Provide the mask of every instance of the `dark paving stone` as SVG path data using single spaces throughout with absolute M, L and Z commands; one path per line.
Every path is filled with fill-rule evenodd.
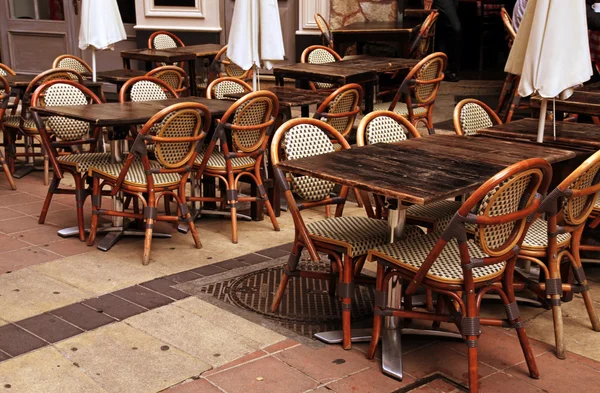
M 242 256 L 235 258 L 235 259 L 239 261 L 250 265 L 266 261 L 272 259 L 265 256 L 257 254 L 249 254 Z
M 216 274 L 222 273 L 227 271 L 227 269 L 216 266 L 214 264 L 212 265 L 208 265 L 197 268 L 192 270 L 192 272 L 199 274 L 203 276 L 210 276 Z
M 133 286 L 114 292 L 113 294 L 148 309 L 152 309 L 158 307 L 171 303 L 173 300 L 160 294 L 139 286 Z
M 246 267 L 250 265 L 248 264 L 235 259 L 229 259 L 231 260 L 227 260 L 214 264 L 214 266 L 229 270 L 235 269 L 237 268 Z
M 81 333 L 84 331 L 66 322 L 55 316 L 48 314 L 41 314 L 15 323 L 21 327 L 49 342 L 54 343 Z
M 49 312 L 53 315 L 57 316 L 82 329 L 89 330 L 115 322 L 115 319 L 105 314 L 79 303 L 78 303 Z
M 92 308 L 100 312 L 102 312 L 110 316 L 119 320 L 122 320 L 137 314 L 143 313 L 146 309 L 130 302 L 122 299 L 111 294 L 107 294 L 102 296 L 84 301 L 83 303 Z
M 3 361 L 11 358 L 12 357 L 4 352 L 0 351 L 0 362 L 2 362 Z
M 189 297 L 190 295 L 171 287 L 177 283 L 168 279 L 164 278 L 159 278 L 151 281 L 140 284 L 142 287 L 148 288 L 161 294 L 177 300 L 183 299 Z
M 0 349 L 11 356 L 16 356 L 42 347 L 47 345 L 45 342 L 38 338 L 15 325 L 11 324 L 0 327 Z
M 293 242 L 289 242 L 291 243 L 287 243 L 277 246 L 275 247 L 279 249 L 280 249 L 289 253 L 291 252 L 293 244 Z
M 279 247 L 275 247 L 258 251 L 255 253 L 269 257 L 274 259 L 277 258 L 289 255 L 291 251 L 291 245 L 289 249 L 284 249 L 278 248 L 282 246 L 277 246 Z
M 196 273 L 192 271 L 186 271 L 168 276 L 164 277 L 176 283 L 183 283 L 195 280 L 201 277 L 201 275 Z

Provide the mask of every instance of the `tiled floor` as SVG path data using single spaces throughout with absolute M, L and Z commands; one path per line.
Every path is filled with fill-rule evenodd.
M 281 232 L 273 232 L 269 222 L 240 222 L 240 241 L 236 246 L 230 243 L 230 223 L 226 220 L 200 220 L 197 224 L 204 248 L 196 251 L 190 236 L 177 233 L 169 225 L 161 228 L 173 233 L 173 239 L 153 241 L 150 266 L 141 266 L 141 239 L 125 239 L 106 254 L 75 239 L 62 239 L 55 234 L 58 228 L 75 224 L 73 196 L 55 196 L 45 225 L 38 225 L 37 220 L 47 188 L 43 186 L 40 172 L 17 180 L 18 191 L 9 191 L 6 180 L 0 174 L 0 389 L 12 392 L 111 392 L 143 393 L 164 391 L 169 393 L 212 392 L 405 392 L 454 392 L 466 383 L 467 362 L 464 343 L 407 336 L 403 338 L 404 381 L 383 377 L 379 357 L 372 361 L 365 358 L 366 344 L 356 344 L 348 351 L 311 341 L 297 341 L 174 288 L 178 284 L 287 256 L 294 233 L 289 213 L 280 217 Z M 484 328 L 480 343 L 480 376 L 482 392 L 561 392 L 591 390 L 600 378 L 600 337 L 590 330 L 581 299 L 563 305 L 569 352 L 566 360 L 559 360 L 553 355 L 551 313 L 535 308 L 522 308 L 542 378 L 536 381 L 528 377 L 518 342 L 514 334 L 499 328 Z M 436 122 L 447 119 L 452 108 L 451 94 L 457 94 L 455 85 L 447 85 L 438 104 Z M 596 300 L 600 300 L 600 269 L 590 268 L 591 288 Z M 307 221 L 324 218 L 321 211 L 306 211 Z M 486 84 L 464 83 L 461 88 L 489 89 Z M 363 214 L 356 206 L 348 206 L 345 214 Z M 501 309 L 493 305 L 485 309 L 494 314 Z

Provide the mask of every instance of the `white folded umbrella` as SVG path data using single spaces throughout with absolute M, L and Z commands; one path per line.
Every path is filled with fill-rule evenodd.
M 253 89 L 257 90 L 257 68 L 263 67 L 267 69 L 271 69 L 274 61 L 284 60 L 284 48 L 277 0 L 239 0 L 235 5 L 228 42 L 227 57 L 233 62 L 245 70 L 254 68 L 253 77 Z
M 79 35 L 79 48 L 85 50 L 92 46 L 92 59 L 93 81 L 96 81 L 96 59 L 95 54 L 96 50 L 113 50 L 113 44 L 126 39 L 126 34 L 116 0 L 83 0 L 81 7 L 81 23 Z
M 519 95 L 523 97 L 536 93 L 542 97 L 542 102 L 537 141 L 542 142 L 548 98 L 559 97 L 566 100 L 572 93 L 574 87 L 590 79 L 592 72 L 586 17 L 585 0 L 529 0 L 516 38 L 506 64 L 505 71 L 520 76 Z

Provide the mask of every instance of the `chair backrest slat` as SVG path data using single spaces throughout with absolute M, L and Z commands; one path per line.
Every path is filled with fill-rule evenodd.
M 237 93 L 248 93 L 252 91 L 252 87 L 241 79 L 230 77 L 221 77 L 223 78 L 218 78 L 211 82 L 207 88 L 206 94 L 207 98 L 211 99 L 228 100 L 236 100 L 227 96 L 228 94 Z
M 348 84 L 337 89 L 326 99 L 321 103 L 317 109 L 317 115 L 322 116 L 322 120 L 329 124 L 345 137 L 349 134 L 352 129 L 355 120 L 360 110 L 359 105 L 363 97 L 363 91 L 361 86 L 357 84 Z
M 502 124 L 502 122 L 495 112 L 486 104 L 476 99 L 465 99 L 458 103 L 454 110 L 453 119 L 455 130 L 458 135 L 473 135 L 477 134 L 477 131 L 495 125 Z
M 390 143 L 399 142 L 411 138 L 415 138 L 421 136 L 417 129 L 402 115 L 389 111 L 374 111 L 365 116 L 358 125 L 356 138 L 358 146 L 362 146 L 380 143 Z
M 63 68 L 70 69 L 76 71 L 81 74 L 88 73 L 92 73 L 92 68 L 82 59 L 78 57 L 71 55 L 61 55 L 55 59 L 52 65 L 53 68 Z

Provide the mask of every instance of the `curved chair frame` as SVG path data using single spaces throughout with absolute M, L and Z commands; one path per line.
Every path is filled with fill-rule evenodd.
M 31 112 L 38 129 L 45 151 L 49 153 L 51 163 L 53 170 L 53 177 L 46 196 L 38 222 L 40 224 L 44 224 L 52 198 L 54 194 L 64 194 L 75 195 L 79 233 L 79 239 L 85 242 L 84 214 L 83 210 L 86 198 L 91 193 L 91 189 L 86 186 L 87 172 L 78 171 L 77 161 L 66 162 L 59 160 L 60 155 L 59 150 L 70 150 L 81 151 L 84 146 L 89 146 L 85 156 L 96 155 L 104 155 L 109 158 L 110 153 L 95 153 L 101 132 L 101 127 L 94 128 L 91 134 L 84 138 L 70 141 L 62 141 L 52 136 L 52 131 L 47 129 L 46 124 L 35 111 Z M 58 84 L 63 84 L 73 86 L 83 93 L 91 104 L 102 104 L 102 100 L 89 89 L 81 84 L 71 80 L 53 80 L 41 84 L 34 92 L 31 101 L 33 107 L 44 106 L 43 98 L 47 89 Z M 66 172 L 74 178 L 75 190 L 71 188 L 58 188 Z
M 520 77 L 509 73 L 507 73 L 503 86 L 496 110 L 496 112 L 499 116 L 509 101 L 503 121 L 507 123 L 511 121 L 514 111 L 519 107 L 520 101 L 520 97 L 517 92 L 520 81 Z M 505 8 L 501 8 L 500 13 L 504 28 L 507 34 L 506 39 L 508 43 L 508 47 L 511 48 L 517 35 L 512 25 L 512 18 Z
M 322 40 L 324 45 L 332 49 L 334 49 L 333 35 L 332 34 L 331 28 L 327 20 L 319 13 L 315 13 L 314 18 L 315 22 L 321 33 Z
M 211 123 L 211 115 L 209 109 L 201 103 L 183 102 L 165 108 L 153 116 L 142 128 L 138 134 L 130 152 L 123 164 L 118 177 L 103 175 L 100 168 L 90 168 L 90 174 L 93 174 L 93 213 L 88 245 L 93 245 L 97 231 L 99 215 L 119 216 L 127 218 L 142 220 L 145 222 L 145 232 L 144 250 L 142 264 L 147 265 L 150 260 L 150 251 L 154 222 L 159 221 L 179 222 L 187 222 L 197 249 L 202 247 L 199 236 L 187 207 L 185 188 L 194 162 L 199 151 L 201 142 L 207 134 Z M 111 194 L 115 195 L 121 191 L 140 201 L 143 206 L 143 213 L 134 208 L 134 213 L 101 209 L 101 198 L 102 188 L 108 185 L 112 188 Z M 158 157 L 159 167 L 152 167 L 148 153 L 148 144 L 155 145 L 155 151 L 159 152 L 159 146 L 171 144 L 184 144 L 189 144 L 188 153 L 176 163 L 168 166 Z M 162 136 L 162 131 L 167 130 L 170 125 L 170 121 L 177 118 L 178 114 L 189 111 L 201 112 L 202 116 L 198 115 L 198 120 L 191 136 Z M 128 171 L 135 160 L 141 161 L 145 174 L 145 186 L 125 182 Z M 168 213 L 161 215 L 157 214 L 157 206 L 162 197 L 174 198 L 178 205 L 178 215 L 172 215 Z M 161 185 L 154 182 L 154 175 L 178 173 L 181 177 L 178 183 Z M 156 136 L 151 132 L 157 126 L 161 127 Z
M 356 138 L 357 146 L 365 146 L 369 144 L 365 142 L 367 128 L 371 121 L 379 117 L 385 116 L 390 118 L 394 120 L 402 126 L 408 132 L 410 136 L 416 138 L 421 136 L 417 129 L 403 116 L 399 114 L 389 111 L 376 111 L 369 113 L 362 118 L 358 126 L 357 131 Z
M 386 299 L 387 286 L 391 277 L 398 277 L 408 283 L 404 296 L 404 305 L 402 309 L 391 308 L 383 302 L 376 304 L 371 343 L 367 355 L 370 359 L 374 356 L 380 336 L 382 315 L 432 321 L 437 328 L 441 322 L 455 323 L 467 345 L 469 392 L 478 393 L 478 354 L 477 343 L 481 332 L 480 325 L 505 326 L 515 328 L 532 378 L 539 378 L 539 371 L 520 316 L 514 293 L 513 276 L 519 248 L 530 224 L 527 218 L 536 212 L 550 183 L 552 170 L 550 164 L 544 160 L 535 158 L 523 161 L 504 169 L 479 187 L 460 208 L 419 267 L 408 268 L 406 262 L 402 263 L 386 253 L 387 249 L 400 244 L 389 245 L 369 252 L 368 260 L 378 261 L 376 290 L 380 299 Z M 461 278 L 446 281 L 429 276 L 429 271 L 447 246 L 457 248 L 460 256 L 456 261 L 462 268 Z M 490 292 L 497 292 L 506 308 L 507 319 L 479 318 L 480 308 L 483 296 Z M 438 293 L 438 308 L 434 313 L 412 310 L 411 299 L 421 285 Z M 477 224 L 478 242 L 484 257 L 472 257 L 465 223 Z M 485 273 L 476 279 L 474 269 L 495 266 L 500 263 L 505 263 L 504 270 L 500 267 L 492 274 Z M 514 194 L 520 199 L 510 204 L 516 208 L 505 212 L 502 203 L 504 196 L 515 199 Z M 523 187 L 520 193 L 511 193 L 514 186 Z M 501 215 L 492 214 L 490 209 L 497 207 Z M 470 213 L 478 205 L 481 214 Z M 503 231 L 510 222 L 514 224 L 508 232 Z M 419 238 L 411 239 L 406 242 L 419 243 Z M 486 198 L 484 205 L 479 204 Z
M 11 90 L 10 86 L 4 77 L 0 75 L 0 130 L 4 133 L 2 120 L 7 107 L 10 98 Z M 0 166 L 4 172 L 7 179 L 12 190 L 16 190 L 16 185 L 13 178 L 10 170 L 1 152 L 0 153 Z
M 11 75 L 16 75 L 16 72 L 9 67 L 2 63 L 0 63 L 0 76 Z
M 326 46 L 318 45 L 312 45 L 303 50 L 300 60 L 301 63 L 310 63 L 309 58 L 310 54 L 316 50 L 321 50 L 325 51 L 333 56 L 335 62 L 342 60 L 341 56 L 331 48 Z M 333 84 L 321 82 L 314 82 L 310 81 L 309 85 L 312 90 L 319 90 L 323 91 L 334 90 L 335 86 Z
M 214 63 L 223 65 L 223 72 L 219 72 L 219 77 L 228 77 L 246 80 L 252 77 L 252 69 L 244 70 L 239 66 L 231 61 L 227 56 L 227 50 L 228 46 L 226 44 L 217 54 L 214 59 Z
M 328 96 L 318 107 L 313 117 L 317 119 L 325 119 L 324 121 L 335 128 L 345 139 L 348 136 L 354 124 L 356 117 L 361 111 L 359 106 L 363 99 L 364 94 L 361 86 L 357 84 L 353 83 L 339 87 Z M 336 109 L 340 101 L 350 94 L 355 95 L 352 106 L 354 108 L 350 111 L 338 113 L 337 114 Z M 338 129 L 336 122 L 347 117 L 347 124 L 342 129 Z
M 220 179 L 226 187 L 226 193 L 220 197 L 189 197 L 189 201 L 210 202 L 219 202 L 231 206 L 232 242 L 238 243 L 237 218 L 237 208 L 238 202 L 263 202 L 275 231 L 280 230 L 275 214 L 262 181 L 262 170 L 263 159 L 272 130 L 273 125 L 279 111 L 279 103 L 275 94 L 269 91 L 262 90 L 249 93 L 235 102 L 217 122 L 217 126 L 212 138 L 204 153 L 202 160 L 194 163 L 194 170 L 198 180 L 203 176 L 208 176 Z M 257 188 L 257 196 L 243 197 L 238 196 L 238 184 L 242 178 L 253 182 Z M 266 110 L 261 121 L 245 125 L 239 123 L 254 115 L 252 107 L 266 103 Z M 211 154 L 220 155 L 225 162 L 225 166 L 208 167 Z M 255 160 L 250 164 L 234 167 L 233 160 L 248 158 Z M 244 138 L 251 133 L 256 133 L 256 139 L 251 146 L 244 143 Z M 215 149 L 218 140 L 221 145 L 221 152 Z M 227 142 L 231 139 L 231 147 Z
M 156 78 L 168 84 L 178 96 L 189 96 L 190 81 L 188 75 L 185 70 L 177 66 L 163 66 L 155 68 L 147 73 L 146 76 Z
M 185 45 L 181 39 L 174 34 L 167 31 L 156 31 L 149 36 L 148 43 L 148 49 L 160 49 L 155 46 L 155 38 L 161 35 L 165 35 L 172 39 L 175 43 L 177 47 L 185 47 Z M 177 62 L 170 65 L 178 66 L 185 69 L 185 62 Z M 164 66 L 169 64 L 159 62 L 156 66 Z
M 155 77 L 147 76 L 139 76 L 129 80 L 124 84 L 119 92 L 119 102 L 123 103 L 130 101 L 130 91 L 133 86 L 137 83 L 141 81 L 147 81 L 152 82 L 161 87 L 168 99 L 169 98 L 175 98 L 179 97 L 176 91 L 168 84 L 166 82 Z M 168 96 L 171 95 L 171 97 Z
M 481 101 L 476 99 L 469 99 L 462 99 L 456 106 L 453 112 L 453 123 L 455 131 L 457 135 L 468 135 L 474 131 L 470 130 L 464 130 L 460 119 L 462 111 L 465 105 L 470 104 L 475 104 L 479 106 L 487 113 L 490 118 L 491 123 L 494 125 L 503 124 L 502 120 L 498 116 L 488 105 Z M 475 133 L 478 130 L 474 130 Z
M 249 93 L 253 91 L 252 86 L 251 86 L 243 80 L 235 77 L 223 77 L 213 80 L 208 86 L 206 92 L 206 97 L 210 99 L 219 99 L 236 100 L 232 98 L 225 98 L 227 97 L 220 98 L 216 97 L 214 93 L 214 89 L 221 83 L 226 82 L 230 82 L 238 85 L 242 88 L 244 92 Z
M 82 59 L 78 57 L 73 55 L 66 54 L 57 57 L 53 62 L 52 68 L 68 69 L 72 69 L 80 73 L 86 72 L 91 74 L 93 71 L 91 67 Z M 62 66 L 61 63 L 65 60 L 72 60 L 82 67 L 79 69 L 73 67 L 67 66 Z
M 439 14 L 435 9 L 427 16 L 420 29 L 418 34 L 410 48 L 409 54 L 411 58 L 419 59 L 424 57 L 429 54 L 430 50 L 434 47 L 435 31 L 436 24 Z

